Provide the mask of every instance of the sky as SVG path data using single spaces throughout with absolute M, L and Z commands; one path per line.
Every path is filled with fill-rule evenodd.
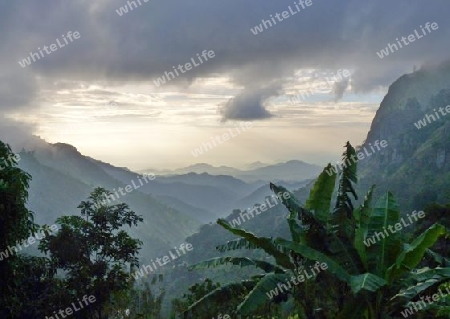
M 61 142 L 71 144 L 84 154 L 106 162 L 135 169 L 170 169 L 201 163 L 239 167 L 252 162 L 274 163 L 296 159 L 321 165 L 339 158 L 346 140 L 358 146 L 365 139 L 372 120 L 390 84 L 403 74 L 413 72 L 412 68 L 435 64 L 448 60 L 450 29 L 448 25 L 448 0 L 418 1 L 311 0 L 310 5 L 284 0 L 248 0 L 134 1 L 113 0 L 79 1 L 31 0 L 19 1 L 4 0 L 0 4 L 0 138 L 18 148 L 33 134 L 51 143 Z M 377 53 L 398 38 L 420 32 L 427 22 L 437 23 L 438 27 L 415 41 L 381 58 Z M 255 35 L 255 27 L 272 16 L 276 23 Z M 275 14 L 292 9 L 295 13 L 284 19 Z M 173 72 L 173 80 L 157 81 L 167 72 Z M 194 152 L 208 143 L 212 146 L 201 154 Z M 247 130 L 236 131 L 240 125 L 250 125 Z M 128 5 L 127 13 L 119 9 Z

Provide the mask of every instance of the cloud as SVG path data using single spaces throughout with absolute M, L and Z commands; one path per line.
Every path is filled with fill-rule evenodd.
M 343 79 L 334 83 L 333 90 L 334 96 L 335 94 L 334 101 L 336 102 L 342 99 L 344 93 L 347 89 L 348 88 L 350 79 L 348 78 L 343 78 Z
M 240 93 L 236 97 L 232 98 L 223 106 L 218 110 L 222 117 L 222 121 L 233 120 L 245 120 L 249 121 L 253 120 L 266 119 L 274 116 L 265 107 L 265 101 L 271 97 L 279 94 L 279 85 L 271 85 L 271 86 L 259 88 L 246 88 Z
M 37 137 L 33 136 L 36 130 L 36 126 L 32 124 L 20 122 L 8 118 L 0 117 L 0 133 L 1 141 L 6 143 L 10 145 L 14 152 L 18 152 L 22 149 L 31 150 L 35 149 L 39 146 L 43 146 L 43 140 Z
M 18 151 L 25 146 L 33 146 L 32 136 L 36 131 L 37 127 L 33 124 L 16 121 L 8 115 L 14 113 L 16 114 L 22 112 L 26 114 L 29 111 L 37 108 L 35 101 L 38 91 L 38 83 L 33 75 L 26 71 L 22 72 L 17 72 L 23 70 L 15 70 L 0 60 L 0 68 L 2 68 L 0 75 L 0 140 L 10 144 L 14 151 Z
M 27 73 L 29 72 L 21 73 L 4 67 L 0 76 L 0 109 L 4 112 L 22 109 L 28 107 L 35 98 L 37 91 L 37 84 L 32 74 Z
M 121 0 L 92 2 L 83 0 L 71 3 L 43 0 L 39 3 L 28 1 L 11 3 L 3 14 L 7 22 L 3 23 L 3 30 L 10 32 L 6 42 L 14 49 L 8 52 L 12 61 L 18 60 L 39 47 L 53 43 L 69 30 L 80 32 L 82 38 L 34 63 L 32 68 L 37 72 L 49 75 L 62 74 L 69 76 L 98 78 L 105 77 L 120 79 L 149 79 L 171 70 L 173 65 L 184 64 L 204 50 L 215 50 L 216 58 L 184 74 L 187 79 L 208 75 L 214 72 L 227 72 L 232 68 L 253 66 L 253 81 L 258 73 L 270 77 L 277 74 L 265 71 L 275 65 L 280 70 L 305 67 L 314 64 L 332 68 L 341 64 L 357 64 L 359 68 L 377 66 L 389 73 L 388 64 L 378 58 L 375 53 L 401 34 L 408 35 L 427 21 L 445 22 L 445 3 L 434 2 L 424 5 L 417 1 L 410 1 L 406 9 L 403 4 L 385 0 L 379 1 L 375 4 L 352 0 L 338 2 L 329 0 L 315 1 L 308 9 L 281 22 L 256 37 L 249 30 L 277 12 L 285 11 L 294 4 L 291 0 L 269 1 L 231 0 L 227 2 L 196 0 L 185 2 L 171 0 L 148 2 L 121 17 L 114 11 L 128 2 Z M 442 23 L 441 29 L 388 58 L 406 66 L 413 61 L 446 56 L 443 49 L 449 47 L 443 40 L 448 33 Z M 437 46 L 434 54 L 428 51 L 430 41 Z
M 447 19 L 447 2 L 435 1 L 424 5 L 422 1 L 414 0 L 407 3 L 384 0 L 369 2 L 357 0 L 312 0 L 313 5 L 256 36 L 249 30 L 265 20 L 294 6 L 294 0 L 231 0 L 227 1 L 193 0 L 187 2 L 171 0 L 146 2 L 121 17 L 114 11 L 128 2 L 123 0 L 113 0 L 57 2 L 50 0 L 26 0 L 0 4 L 0 27 L 2 31 L 0 50 L 0 68 L 7 71 L 0 79 L 0 109 L 7 111 L 37 107 L 34 101 L 41 88 L 37 78 L 45 82 L 83 81 L 88 83 L 98 81 L 113 86 L 120 82 L 151 81 L 180 64 L 184 64 L 204 50 L 214 50 L 215 58 L 205 62 L 180 76 L 169 85 L 185 85 L 200 77 L 229 76 L 235 84 L 245 86 L 245 90 L 220 110 L 224 119 L 253 119 L 268 118 L 272 114 L 263 106 L 266 93 L 254 87 L 261 87 L 275 80 L 293 76 L 296 70 L 309 68 L 320 69 L 353 69 L 352 90 L 356 92 L 366 92 L 391 83 L 398 76 L 428 61 L 439 62 L 448 58 L 450 29 L 444 24 Z M 428 21 L 439 23 L 438 30 L 381 60 L 375 53 L 400 36 L 407 36 Z M 24 69 L 17 63 L 40 47 L 54 43 L 69 31 L 80 31 L 81 38 L 46 56 Z M 340 98 L 346 87 L 346 82 L 335 86 L 336 99 Z

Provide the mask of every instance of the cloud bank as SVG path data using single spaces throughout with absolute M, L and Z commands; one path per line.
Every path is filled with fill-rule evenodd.
M 151 81 L 204 50 L 214 50 L 216 58 L 184 74 L 170 85 L 191 83 L 195 78 L 221 75 L 230 77 L 235 84 L 243 86 L 244 90 L 219 109 L 222 120 L 267 119 L 273 116 L 264 106 L 265 99 L 278 91 L 268 84 L 293 76 L 295 70 L 306 68 L 327 69 L 347 68 L 355 70 L 352 80 L 352 89 L 356 92 L 366 92 L 380 86 L 387 85 L 404 72 L 412 71 L 413 66 L 428 62 L 439 62 L 448 58 L 450 29 L 447 23 L 448 2 L 441 0 L 426 3 L 422 1 L 408 1 L 312 0 L 313 5 L 304 12 L 279 23 L 256 36 L 249 30 L 273 15 L 286 11 L 295 2 L 286 0 L 231 0 L 227 1 L 195 0 L 187 2 L 170 0 L 162 1 L 151 1 L 120 17 L 115 10 L 128 4 L 122 0 L 111 0 L 64 2 L 26 0 L 0 3 L 0 57 L 0 66 L 4 71 L 0 77 L 0 109 L 5 113 L 39 107 L 35 102 L 42 89 L 39 83 L 49 83 L 57 80 L 100 81 L 114 85 L 119 81 Z M 382 60 L 375 54 L 398 37 L 409 34 L 427 22 L 438 22 L 439 30 Z M 49 45 L 69 31 L 79 31 L 81 38 L 66 48 L 59 50 L 23 69 L 18 62 L 45 45 Z M 334 87 L 336 98 L 341 98 L 349 82 L 341 82 Z

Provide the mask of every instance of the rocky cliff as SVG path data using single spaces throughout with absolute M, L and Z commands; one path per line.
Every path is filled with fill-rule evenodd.
M 377 140 L 384 140 L 388 141 L 388 147 L 359 162 L 359 169 L 361 194 L 372 184 L 378 184 L 378 194 L 383 191 L 391 190 L 405 209 L 421 209 L 423 205 L 431 201 L 450 202 L 450 113 L 445 110 L 446 106 L 450 105 L 450 62 L 436 67 L 424 68 L 416 72 L 401 77 L 391 85 L 376 114 L 366 140 L 361 147 L 368 147 Z

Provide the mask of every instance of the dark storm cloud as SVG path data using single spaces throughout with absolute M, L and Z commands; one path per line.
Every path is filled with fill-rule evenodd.
M 335 95 L 334 99 L 336 103 L 338 101 L 343 98 L 344 93 L 348 87 L 350 79 L 349 81 L 348 77 L 347 79 L 343 79 L 334 83 L 333 92 L 333 94 Z
M 115 10 L 128 3 L 122 0 L 75 1 L 28 0 L 0 3 L 0 41 L 0 67 L 13 71 L 7 75 L 15 85 L 9 98 L 4 88 L 0 90 L 0 106 L 2 110 L 13 105 L 28 106 L 35 93 L 34 76 L 87 81 L 104 80 L 152 80 L 180 64 L 184 64 L 204 50 L 214 50 L 215 58 L 185 73 L 178 79 L 189 82 L 196 77 L 219 73 L 231 75 L 234 82 L 249 88 L 256 83 L 261 85 L 293 74 L 294 68 L 345 68 L 356 70 L 351 87 L 357 91 L 366 91 L 389 82 L 416 65 L 428 61 L 439 61 L 447 59 L 449 30 L 447 14 L 448 0 L 425 1 L 351 0 L 312 0 L 313 5 L 256 36 L 250 30 L 272 14 L 288 10 L 288 6 L 294 6 L 294 0 L 233 0 L 225 1 L 203 0 L 180 1 L 171 0 L 147 2 L 120 17 Z M 222 109 L 224 118 L 247 116 L 266 117 L 270 115 L 258 101 L 258 97 L 267 95 L 257 90 L 247 89 Z M 376 53 L 398 37 L 407 36 L 428 21 L 439 23 L 438 30 L 383 59 L 378 58 Z M 52 44 L 68 31 L 80 31 L 81 38 L 22 69 L 17 62 L 39 47 Z M 4 81 L 1 77 L 0 85 L 9 85 Z
M 222 116 L 222 121 L 231 120 L 252 120 L 269 118 L 274 116 L 270 112 L 265 109 L 264 103 L 269 97 L 278 95 L 279 87 L 276 85 L 272 85 L 268 87 L 258 88 L 247 88 L 235 97 L 231 99 L 223 106 L 219 110 L 219 112 Z

